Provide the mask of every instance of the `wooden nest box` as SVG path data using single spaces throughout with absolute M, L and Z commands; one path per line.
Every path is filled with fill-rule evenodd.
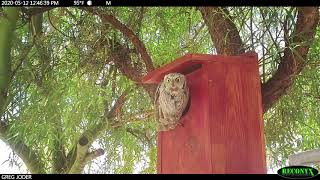
M 217 174 L 267 174 L 263 122 L 262 101 L 257 53 L 247 53 L 239 56 L 228 56 L 197 54 L 189 54 L 177 59 L 170 63 L 151 72 L 144 77 L 142 83 L 157 84 L 164 79 L 164 75 L 174 72 L 178 72 L 186 75 L 190 91 L 190 105 L 187 113 L 182 117 L 181 121 L 184 126 L 178 126 L 173 130 L 158 133 L 158 155 L 157 172 L 160 174 L 196 173 Z

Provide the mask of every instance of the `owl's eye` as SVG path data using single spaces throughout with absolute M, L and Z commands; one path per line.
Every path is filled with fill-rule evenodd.
M 176 81 L 179 82 L 180 80 L 180 78 L 176 78 Z
M 167 82 L 170 82 L 170 79 L 167 79 Z

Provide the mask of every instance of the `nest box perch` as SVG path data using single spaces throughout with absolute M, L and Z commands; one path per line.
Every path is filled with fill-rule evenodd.
M 177 126 L 173 131 L 158 132 L 158 140 L 157 173 L 161 174 L 176 173 L 209 173 L 232 174 L 236 173 L 247 174 L 267 174 L 266 164 L 261 91 L 257 53 L 247 53 L 239 56 L 228 56 L 197 54 L 189 54 L 177 59 L 170 63 L 149 73 L 143 78 L 142 83 L 157 84 L 162 81 L 165 74 L 176 72 L 186 75 L 188 84 L 190 89 L 190 103 L 187 113 L 180 119 L 184 126 Z

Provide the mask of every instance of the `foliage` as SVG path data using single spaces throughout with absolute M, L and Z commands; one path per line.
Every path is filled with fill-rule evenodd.
M 131 41 L 108 23 L 102 23 L 100 18 L 82 9 L 59 7 L 43 13 L 42 32 L 34 33 L 31 29 L 35 26 L 25 12 L 20 14 L 15 31 L 11 53 L 12 60 L 10 82 L 8 90 L 8 106 L 1 120 L 10 124 L 9 137 L 15 142 L 22 141 L 35 152 L 43 163 L 46 174 L 52 172 L 54 153 L 60 150 L 56 144 L 62 144 L 65 157 L 74 150 L 74 146 L 85 131 L 96 127 L 105 117 L 106 110 L 111 110 L 122 93 L 131 88 L 125 102 L 116 116 L 108 120 L 109 125 L 94 142 L 92 149 L 103 148 L 106 154 L 88 163 L 84 173 L 156 173 L 156 134 L 153 113 L 152 101 L 145 90 L 121 71 L 111 58 L 119 43 L 130 50 L 135 49 Z M 320 32 L 318 28 L 317 33 L 306 60 L 307 65 L 295 81 L 288 94 L 282 97 L 269 111 L 264 114 L 267 151 L 269 168 L 283 166 L 289 154 L 320 147 L 318 139 L 320 135 L 320 70 L 319 55 L 320 43 L 319 38 Z M 215 53 L 216 51 L 200 12 L 195 7 L 112 7 L 99 9 L 111 14 L 133 31 L 145 45 L 155 67 L 159 67 L 187 53 Z M 296 8 L 287 7 L 283 8 L 229 7 L 230 17 L 238 29 L 247 50 L 252 49 L 259 53 L 261 79 L 264 83 L 276 72 L 279 63 L 278 59 L 283 53 L 286 34 L 290 35 L 297 18 Z M 133 51 L 130 55 L 133 64 L 141 62 L 139 55 Z M 283 22 L 287 22 L 287 31 L 282 27 Z M 148 73 L 141 64 L 143 74 Z

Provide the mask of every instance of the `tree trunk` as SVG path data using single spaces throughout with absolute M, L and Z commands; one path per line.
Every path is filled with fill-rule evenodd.
M 10 56 L 12 44 L 13 35 L 18 17 L 19 15 L 19 8 L 15 8 L 10 7 L 6 8 L 3 8 L 3 15 L 0 15 L 0 116 L 2 116 L 6 107 L 7 94 L 7 90 L 9 85 L 9 81 L 11 70 L 11 60 Z

